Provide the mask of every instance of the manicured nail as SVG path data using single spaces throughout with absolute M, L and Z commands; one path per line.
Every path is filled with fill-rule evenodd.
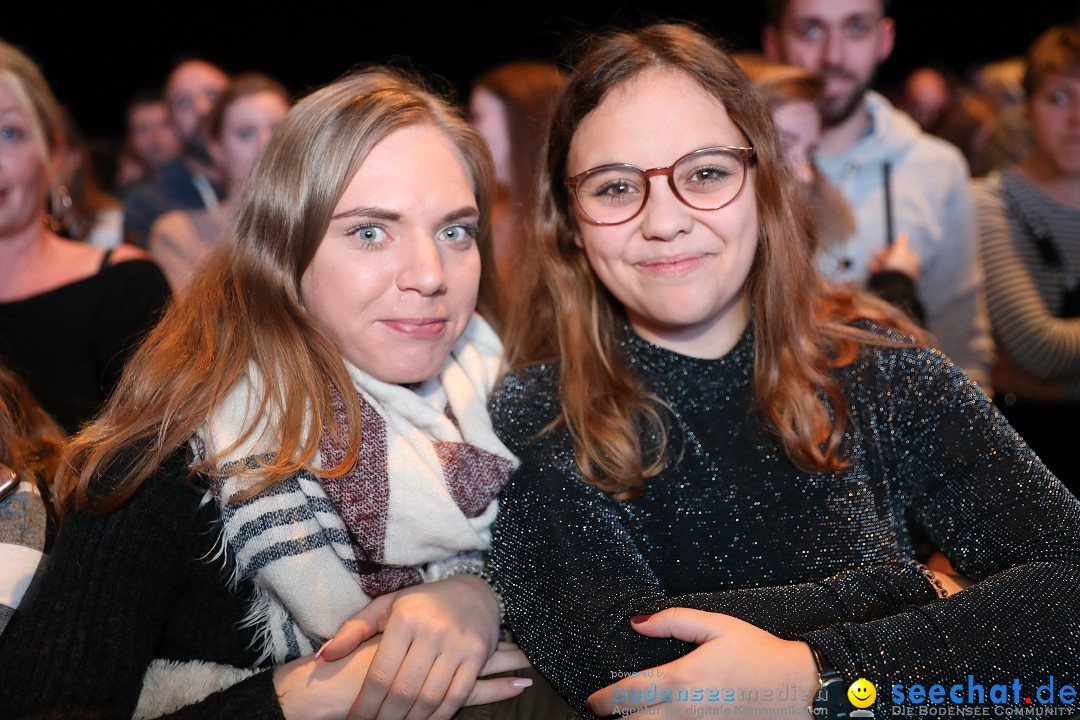
M 322 655 L 325 649 L 332 641 L 332 639 L 325 642 L 319 649 L 315 655 L 317 659 L 323 660 Z
M 511 681 L 510 685 L 514 688 L 527 688 L 533 686 L 533 680 L 528 678 L 518 678 Z
M 636 615 L 631 617 L 631 624 L 640 624 L 645 622 L 651 618 L 653 614 L 646 614 Z

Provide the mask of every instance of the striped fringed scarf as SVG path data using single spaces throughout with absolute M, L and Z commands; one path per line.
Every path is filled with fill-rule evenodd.
M 257 595 L 248 619 L 263 637 L 263 657 L 279 663 L 311 653 L 374 596 L 438 577 L 439 568 L 460 562 L 463 556 L 475 559 L 489 546 L 489 527 L 496 513 L 495 497 L 518 462 L 494 434 L 487 412 L 487 399 L 500 368 L 502 346 L 487 322 L 475 315 L 436 378 L 413 388 L 381 382 L 346 363 L 362 406 L 362 444 L 358 460 L 346 476 L 327 480 L 304 470 L 245 502 L 228 502 L 251 482 L 236 470 L 253 466 L 270 452 L 262 443 L 273 419 L 262 418 L 252 440 L 226 457 L 210 490 L 221 510 L 225 546 L 235 559 L 236 580 L 253 578 Z M 198 460 L 219 452 L 234 443 L 258 403 L 258 377 L 253 377 L 230 394 L 193 440 Z M 317 467 L 331 467 L 344 457 L 344 446 L 323 433 Z

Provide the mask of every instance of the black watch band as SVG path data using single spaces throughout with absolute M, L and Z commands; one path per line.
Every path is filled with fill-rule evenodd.
M 828 660 L 812 644 L 810 647 L 817 666 L 819 685 L 809 705 L 808 710 L 812 718 L 819 720 L 839 720 L 849 717 L 852 707 L 846 696 L 846 686 L 839 673 Z

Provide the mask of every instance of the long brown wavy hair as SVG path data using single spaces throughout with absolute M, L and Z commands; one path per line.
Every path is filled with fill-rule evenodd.
M 746 286 L 752 309 L 755 349 L 755 393 L 761 417 L 778 438 L 789 460 L 806 472 L 840 468 L 846 464 L 841 445 L 847 414 L 841 387 L 832 370 L 850 363 L 863 343 L 884 343 L 879 336 L 849 324 L 860 317 L 913 333 L 916 329 L 881 302 L 857 292 L 824 286 L 813 267 L 807 228 L 812 226 L 805 203 L 798 202 L 767 104 L 743 72 L 713 39 L 686 25 L 658 24 L 633 32 L 616 32 L 595 38 L 576 62 L 553 115 L 527 258 L 522 262 L 522 290 L 504 330 L 508 362 L 513 371 L 538 362 L 558 362 L 562 413 L 548 430 L 564 423 L 571 435 L 576 462 L 589 483 L 621 497 L 634 496 L 643 486 L 644 479 L 656 475 L 667 463 L 665 451 L 644 453 L 639 438 L 654 431 L 663 438 L 662 404 L 635 383 L 620 355 L 617 339 L 625 318 L 622 306 L 599 282 L 583 251 L 575 245 L 576 220 L 564 182 L 569 146 L 579 123 L 616 88 L 651 68 L 684 72 L 725 105 L 728 115 L 757 151 L 756 194 L 759 217 L 758 247 Z
M 50 482 L 55 475 L 65 437 L 63 432 L 57 423 L 40 405 L 20 377 L 0 362 L 0 463 L 8 466 L 25 480 L 42 479 Z
M 331 389 L 352 387 L 337 345 L 309 316 L 301 297 L 300 280 L 327 231 L 333 211 L 349 182 L 377 142 L 399 129 L 425 123 L 440 129 L 458 148 L 473 179 L 481 222 L 479 242 L 486 245 L 493 179 L 490 156 L 482 140 L 453 107 L 397 70 L 374 68 L 350 75 L 302 99 L 276 128 L 246 182 L 218 249 L 131 359 L 120 382 L 100 416 L 73 439 L 66 456 L 64 508 L 108 512 L 121 506 L 197 429 L 252 368 L 260 375 L 263 392 L 254 418 L 232 447 L 220 450 L 223 457 L 253 434 L 261 418 L 275 418 L 267 444 L 276 450 L 253 474 L 251 495 L 313 463 L 323 431 L 347 441 L 348 451 L 339 466 L 318 469 L 322 476 L 341 476 L 354 464 L 360 443 L 360 409 L 354 393 L 339 393 L 345 404 L 345 423 L 335 420 Z M 102 472 L 119 461 L 124 478 L 105 492 L 94 492 Z M 218 460 L 210 456 L 196 470 L 211 473 Z

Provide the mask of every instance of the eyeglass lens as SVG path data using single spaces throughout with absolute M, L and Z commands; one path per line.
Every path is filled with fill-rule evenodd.
M 695 209 L 706 210 L 722 207 L 733 200 L 741 188 L 745 171 L 744 160 L 733 151 L 719 150 L 691 154 L 681 159 L 671 170 L 672 185 L 676 194 L 683 203 Z M 627 220 L 640 210 L 645 200 L 649 180 L 644 171 L 629 165 L 598 169 L 582 178 L 576 189 L 578 200 L 582 208 L 593 220 L 603 223 L 617 223 Z

